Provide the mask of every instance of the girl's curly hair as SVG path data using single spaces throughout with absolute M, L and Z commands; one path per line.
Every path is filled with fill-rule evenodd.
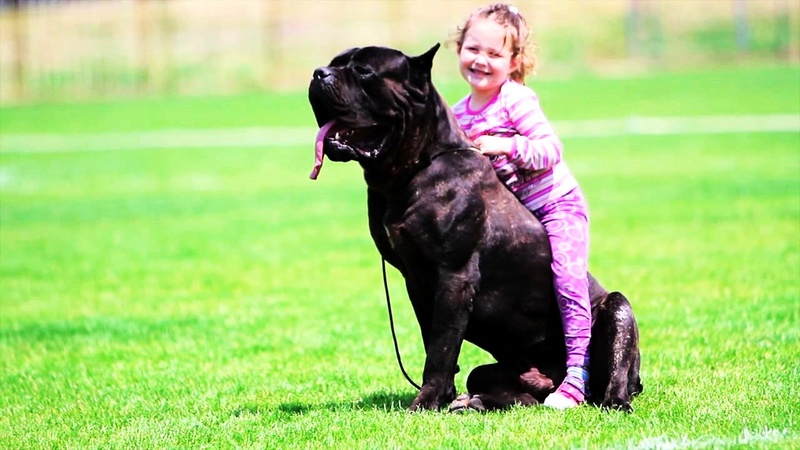
M 453 40 L 459 52 L 463 44 L 465 35 L 474 20 L 490 18 L 507 29 L 507 38 L 511 37 L 512 58 L 519 57 L 519 68 L 510 74 L 510 78 L 515 81 L 524 84 L 525 77 L 535 71 L 537 60 L 535 55 L 536 45 L 531 40 L 528 26 L 526 20 L 515 6 L 502 3 L 494 3 L 478 9 L 472 12 L 463 25 L 457 28 Z

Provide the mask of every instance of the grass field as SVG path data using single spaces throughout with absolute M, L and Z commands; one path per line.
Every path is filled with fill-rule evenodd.
M 118 152 L 25 153 L 0 150 L 0 448 L 521 448 L 800 448 L 800 133 L 793 132 L 631 136 L 565 139 L 567 160 L 582 184 L 592 208 L 592 270 L 607 287 L 622 290 L 631 299 L 640 325 L 644 393 L 634 401 L 634 414 L 609 413 L 590 407 L 564 412 L 532 408 L 485 414 L 405 413 L 414 393 L 395 365 L 381 282 L 380 261 L 366 230 L 364 187 L 358 167 L 327 162 L 317 182 L 307 180 L 313 159 L 311 143 L 286 147 L 162 149 Z M 538 81 L 534 83 L 552 120 L 653 116 L 800 114 L 800 68 L 770 67 L 611 80 Z M 0 136 L 263 126 L 312 126 L 313 120 L 302 93 L 226 98 L 139 100 L 127 102 L 0 108 Z M 412 377 L 419 381 L 423 359 L 419 333 L 398 274 L 389 272 L 401 351 Z M 456 382 L 461 391 L 469 369 L 490 360 L 484 352 L 466 344 Z M 460 96 L 459 85 L 442 88 L 451 102 Z

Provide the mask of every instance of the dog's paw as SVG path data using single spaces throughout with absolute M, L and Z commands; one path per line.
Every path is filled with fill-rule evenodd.
M 450 382 L 443 386 L 434 382 L 423 384 L 419 393 L 412 403 L 408 410 L 412 412 L 423 410 L 438 410 L 448 406 L 456 396 L 455 389 Z
M 449 406 L 448 411 L 452 413 L 464 413 L 468 411 L 477 411 L 482 412 L 487 411 L 479 396 L 471 396 L 468 394 L 462 394 L 455 399 Z
M 602 410 L 613 410 L 620 411 L 628 413 L 632 413 L 633 409 L 630 401 L 618 398 L 606 398 L 601 405 Z
M 552 379 L 541 373 L 535 366 L 519 376 L 519 380 L 526 390 L 541 395 L 545 395 L 555 390 L 555 386 Z
M 450 405 L 447 411 L 454 413 L 460 413 L 465 411 L 469 408 L 469 404 L 471 396 L 468 394 L 462 394 L 457 397 Z
M 413 412 L 417 412 L 427 410 L 439 410 L 442 405 L 447 403 L 440 402 L 437 396 L 419 394 L 414 400 L 410 406 L 409 405 L 408 411 Z

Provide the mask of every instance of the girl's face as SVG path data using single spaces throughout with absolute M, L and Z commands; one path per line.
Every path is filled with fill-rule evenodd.
M 481 18 L 473 21 L 465 33 L 463 43 L 459 50 L 459 63 L 461 75 L 471 87 L 472 93 L 483 97 L 494 95 L 519 65 L 518 58 L 512 57 L 511 36 L 507 33 L 507 29 L 490 18 Z

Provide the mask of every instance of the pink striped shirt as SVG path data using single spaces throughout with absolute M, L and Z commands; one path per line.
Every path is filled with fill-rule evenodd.
M 521 84 L 508 80 L 501 88 L 498 94 L 479 111 L 469 110 L 469 95 L 457 103 L 452 108 L 460 125 L 471 140 L 483 135 L 490 135 L 513 138 L 512 152 L 508 155 L 497 155 L 490 158 L 493 166 L 500 180 L 506 184 L 529 210 L 535 211 L 551 201 L 563 196 L 578 186 L 577 181 L 562 158 L 563 146 L 541 109 L 538 99 L 533 90 Z

